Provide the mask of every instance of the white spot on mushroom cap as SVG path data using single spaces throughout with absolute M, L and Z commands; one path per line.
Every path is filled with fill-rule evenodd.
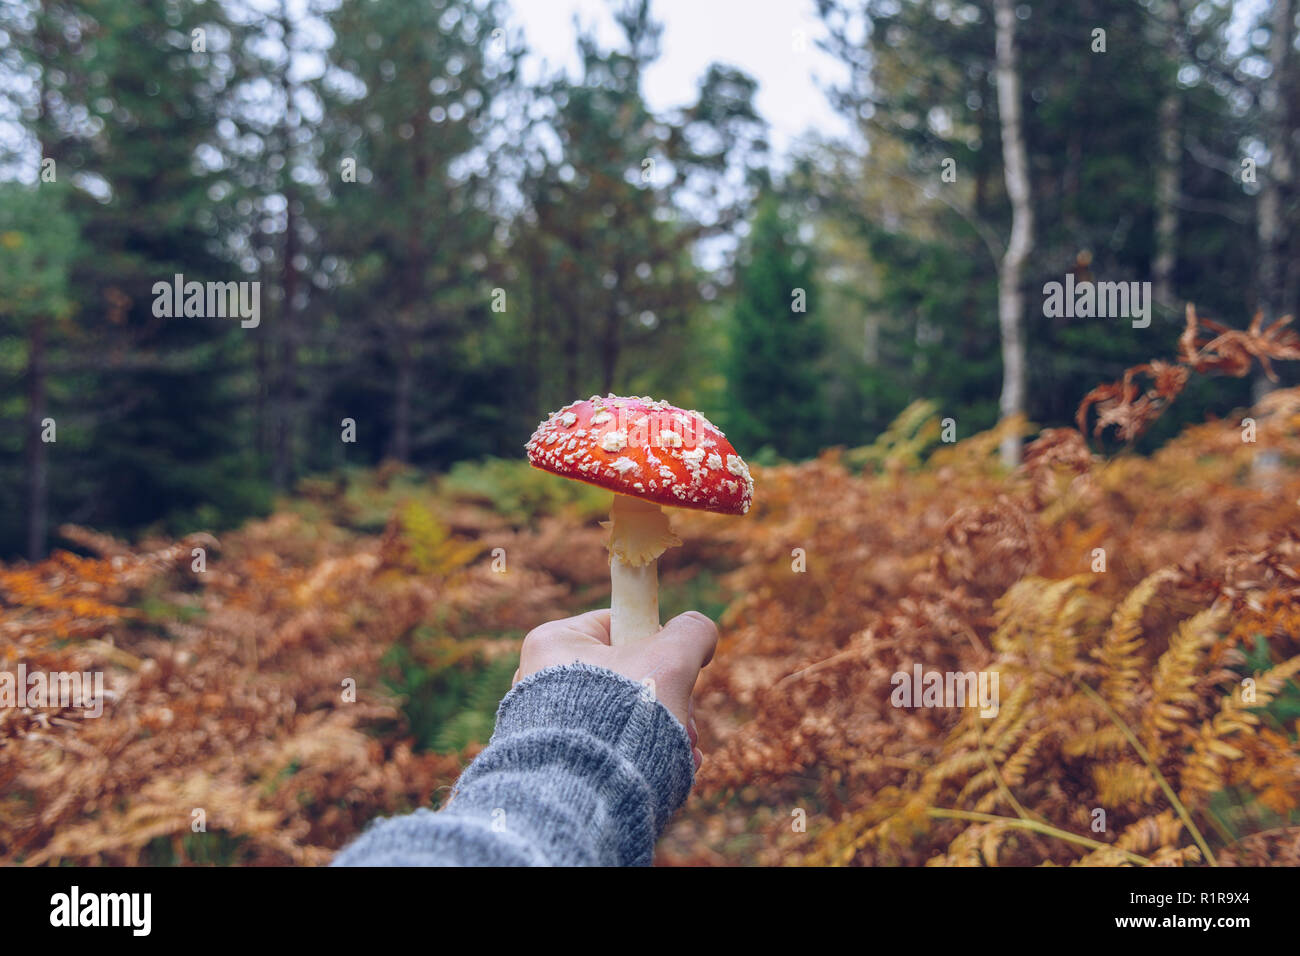
M 621 451 L 627 444 L 627 435 L 626 431 L 620 430 L 612 430 L 601 436 L 600 445 L 603 450 L 610 453 Z

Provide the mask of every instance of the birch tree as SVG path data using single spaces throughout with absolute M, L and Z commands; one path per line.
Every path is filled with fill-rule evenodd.
M 1269 156 L 1268 168 L 1261 179 L 1258 207 L 1259 278 L 1258 283 L 1259 307 L 1269 321 L 1294 308 L 1294 302 L 1288 302 L 1287 277 L 1288 219 L 1286 205 L 1292 185 L 1294 159 L 1291 144 L 1292 131 L 1288 119 L 1288 91 L 1292 88 L 1289 72 L 1294 56 L 1292 49 L 1295 8 L 1293 0 L 1273 0 L 1270 23 L 1269 74 L 1261 91 L 1262 125 Z
M 1012 0 L 997 0 L 995 8 L 996 42 L 996 83 L 1001 132 L 1005 184 L 1012 209 L 1011 233 L 999 267 L 998 310 L 1003 366 L 1003 380 L 999 408 L 1002 420 L 1025 413 L 1026 400 L 1026 372 L 1024 330 L 1024 299 L 1022 285 L 1024 266 L 1033 245 L 1034 220 L 1021 106 L 1021 89 L 1015 49 L 1016 15 Z M 1012 467 L 1020 461 L 1019 436 L 1011 435 L 1003 439 L 1000 450 L 1003 463 Z
M 1159 162 L 1155 178 L 1155 253 L 1152 265 L 1153 294 L 1157 304 L 1169 309 L 1175 309 L 1174 275 L 1177 264 L 1177 245 L 1179 226 L 1179 204 L 1181 179 L 1183 98 L 1178 86 L 1177 72 L 1182 59 L 1182 12 L 1178 0 L 1166 0 L 1159 11 L 1159 27 L 1162 44 L 1170 61 L 1171 76 L 1160 100 L 1158 116 Z

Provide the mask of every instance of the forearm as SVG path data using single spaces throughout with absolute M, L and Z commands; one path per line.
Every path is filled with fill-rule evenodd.
M 491 743 L 460 776 L 447 809 L 380 821 L 336 857 L 333 865 L 649 865 L 657 836 L 688 793 L 694 776 L 690 742 L 683 726 L 636 682 L 611 671 L 581 663 L 545 669 L 521 681 L 502 701 Z

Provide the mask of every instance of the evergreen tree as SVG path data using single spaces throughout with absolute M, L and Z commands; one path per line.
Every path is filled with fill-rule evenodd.
M 76 434 L 64 412 L 75 399 L 57 381 L 51 389 L 49 367 L 66 359 L 69 323 L 75 307 L 70 282 L 71 264 L 78 252 L 76 224 L 65 208 L 65 188 L 51 182 L 36 188 L 10 182 L 0 184 L 0 358 L 3 362 L 3 379 L 23 384 L 21 389 L 0 394 L 0 488 L 0 548 L 21 544 L 29 558 L 41 557 L 45 551 L 50 510 L 49 452 L 62 438 L 61 452 L 76 454 Z M 53 510 L 60 513 L 68 501 L 63 485 L 56 485 L 57 498 Z M 64 424 L 61 436 L 57 427 L 61 419 Z
M 48 450 L 48 485 L 60 491 L 56 519 L 75 519 L 113 530 L 162 517 L 195 524 L 237 516 L 258 504 L 247 482 L 238 423 L 232 420 L 231 356 L 239 330 L 238 321 L 157 317 L 153 310 L 155 284 L 181 272 L 188 281 L 227 277 L 213 222 L 207 211 L 214 123 L 226 79 L 215 44 L 234 30 L 216 5 L 177 0 L 162 14 L 129 0 L 98 2 L 37 2 L 4 5 L 0 25 L 15 42 L 5 50 L 2 70 L 30 77 L 32 85 L 4 85 L 17 106 L 27 139 L 22 148 L 48 160 L 51 181 L 68 187 L 65 206 L 83 240 L 68 267 L 74 307 L 61 339 L 62 355 L 41 365 L 36 380 L 75 399 L 62 416 L 63 435 L 84 437 L 85 454 L 72 454 L 79 443 L 54 443 Z M 56 218 L 59 205 L 47 190 L 42 164 L 41 191 Z M 33 392 L 29 406 L 44 404 Z
M 336 38 L 329 54 L 330 68 L 319 87 L 325 108 L 322 166 L 328 181 L 328 203 L 319 216 L 324 242 L 347 274 L 338 295 L 350 313 L 345 339 L 358 356 L 350 392 L 331 396 L 332 407 L 346 414 L 348 403 L 386 406 L 369 428 L 383 439 L 377 451 L 402 461 L 447 462 L 472 450 L 485 451 L 470 423 L 482 405 L 508 402 L 506 375 L 480 375 L 493 356 L 474 353 L 480 330 L 514 318 L 521 304 L 490 267 L 495 257 L 497 165 L 494 146 L 488 142 L 489 126 L 514 88 L 518 43 L 508 43 L 501 4 L 458 0 L 415 4 L 401 0 L 342 5 L 328 20 Z
M 767 445 L 788 458 L 814 455 L 822 444 L 826 420 L 826 407 L 822 387 L 822 328 L 817 316 L 818 301 L 811 248 L 800 240 L 797 221 L 778 197 L 769 192 L 760 200 L 740 262 L 731 319 L 728 376 L 727 431 L 737 446 L 757 449 Z
M 593 392 L 650 392 L 690 403 L 698 393 L 691 386 L 708 372 L 710 352 L 701 345 L 709 297 L 717 293 L 716 282 L 702 272 L 695 256 L 702 240 L 725 234 L 741 220 L 750 202 L 753 182 L 745 176 L 745 163 L 765 153 L 764 128 L 753 109 L 754 81 L 739 71 L 714 64 L 702 79 L 697 103 L 671 116 L 651 113 L 642 93 L 642 73 L 658 57 L 661 26 L 651 18 L 648 0 L 627 0 L 615 8 L 625 42 L 618 48 L 606 51 L 589 35 L 580 37 L 581 76 L 558 78 L 541 89 L 541 103 L 553 105 L 543 125 L 554 135 L 530 157 L 523 188 L 526 205 L 515 248 L 530 279 L 532 375 L 540 408 Z

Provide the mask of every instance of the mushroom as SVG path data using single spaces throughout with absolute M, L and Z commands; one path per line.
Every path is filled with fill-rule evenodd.
M 608 523 L 611 578 L 611 642 L 618 645 L 648 637 L 659 630 L 657 560 L 667 548 L 680 544 L 661 505 L 740 515 L 750 510 L 754 485 L 747 466 L 723 434 L 702 415 L 647 397 L 617 397 L 612 394 L 572 403 L 547 417 L 526 444 L 530 464 L 540 469 L 615 491 Z

